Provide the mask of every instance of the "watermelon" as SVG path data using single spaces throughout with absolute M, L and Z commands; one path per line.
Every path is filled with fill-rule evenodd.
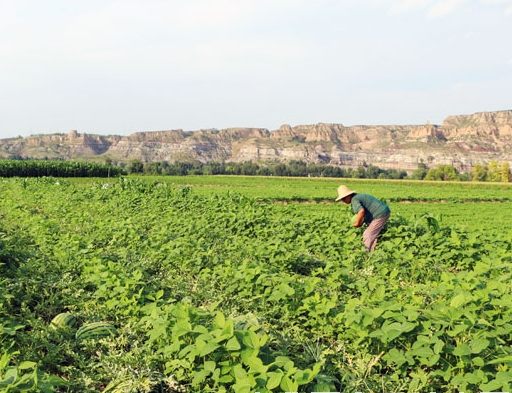
M 54 317 L 50 323 L 50 327 L 54 329 L 55 330 L 70 330 L 75 328 L 77 321 L 75 317 L 70 313 L 64 312 L 66 313 L 61 313 Z
M 88 339 L 98 339 L 103 338 L 117 334 L 117 330 L 112 324 L 105 322 L 94 322 L 85 324 L 78 329 L 75 336 L 78 341 L 82 341 Z

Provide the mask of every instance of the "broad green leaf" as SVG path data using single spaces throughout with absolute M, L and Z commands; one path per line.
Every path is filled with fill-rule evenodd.
M 502 387 L 503 383 L 504 382 L 496 380 L 492 380 L 488 382 L 480 385 L 479 387 L 482 392 L 496 392 Z
M 388 325 L 383 325 L 381 328 L 381 332 L 382 330 L 384 340 L 383 341 L 387 342 L 391 341 L 401 335 L 403 331 L 402 328 L 402 324 L 397 322 L 395 322 Z
M 0 386 L 3 385 L 8 386 L 8 385 L 13 383 L 17 379 L 18 375 L 18 371 L 17 369 L 13 367 L 14 368 L 9 368 L 4 374 L 4 379 L 0 381 Z
M 285 299 L 290 296 L 294 295 L 295 294 L 295 290 L 287 284 L 285 283 L 279 285 L 273 290 L 272 295 L 267 299 L 270 301 L 277 301 Z
M 410 352 L 414 355 L 421 358 L 428 358 L 434 355 L 434 354 L 433 350 L 429 347 L 425 346 L 420 346 L 420 347 L 413 349 Z
M 247 377 L 247 373 L 242 366 L 243 365 L 237 364 L 232 368 L 236 380 L 243 380 Z
M 421 363 L 431 367 L 438 363 L 440 359 L 440 355 L 438 354 L 436 354 L 432 356 L 427 358 L 423 358 L 421 359 Z
M 244 359 L 244 363 L 249 367 L 249 372 L 254 373 L 264 373 L 267 371 L 268 367 L 263 364 L 262 360 L 255 355 Z
M 278 369 L 274 372 L 268 372 L 267 375 L 267 381 L 266 388 L 270 390 L 272 390 L 279 386 L 284 375 L 282 371 Z
M 253 331 L 251 330 L 247 330 L 249 331 L 244 332 L 243 337 L 242 339 L 244 344 L 250 348 L 257 349 L 260 347 L 260 341 L 258 335 Z
M 224 328 L 226 321 L 224 314 L 222 312 L 218 311 L 216 314 L 214 321 L 214 325 L 219 328 L 221 329 Z
M 433 350 L 435 354 L 440 354 L 440 353 L 444 346 L 444 342 L 440 340 L 437 340 L 434 345 L 434 346 Z
M 241 351 L 240 356 L 242 360 L 245 364 L 249 363 L 251 358 L 258 355 L 258 350 L 250 348 L 246 348 Z
M 508 356 L 499 357 L 493 360 L 487 361 L 486 364 L 502 364 L 500 363 L 511 365 L 512 367 L 512 355 L 508 355 Z
M 453 354 L 456 356 L 461 356 L 470 355 L 472 352 L 469 346 L 465 343 L 460 345 L 459 345 L 453 350 Z
M 383 356 L 383 358 L 387 363 L 388 365 L 395 364 L 399 367 L 403 364 L 407 362 L 407 360 L 403 353 L 399 350 L 395 348 L 392 348 L 387 354 Z
M 222 332 L 223 335 L 227 335 L 229 337 L 233 336 L 234 332 L 234 324 L 233 319 L 229 319 L 225 321 L 225 323 Z
M 200 349 L 199 356 L 205 356 L 219 348 L 220 345 L 213 341 L 209 341 Z
M 299 385 L 303 385 L 308 383 L 311 382 L 315 375 L 311 370 L 307 369 L 305 370 L 297 370 L 297 371 L 294 375 L 294 381 Z
M 229 375 L 224 375 L 219 378 L 219 383 L 227 383 L 225 384 L 231 383 L 235 380 L 234 379 L 232 376 L 228 374 Z
M 484 359 L 483 359 L 480 357 L 475 357 L 471 359 L 473 364 L 478 367 L 483 367 L 485 364 Z
M 241 347 L 235 335 L 226 343 L 226 349 L 229 351 L 237 351 L 241 349 Z
M 285 392 L 297 392 L 298 390 L 298 384 L 287 376 L 285 375 L 282 379 L 280 383 L 280 388 Z
M 37 363 L 29 361 L 23 361 L 18 365 L 18 369 L 23 370 L 27 369 L 31 369 L 35 367 L 37 364 Z
M 465 324 L 460 323 L 460 324 L 455 325 L 451 330 L 447 330 L 446 332 L 449 336 L 454 337 L 467 330 L 468 328 L 469 327 Z
M 287 371 L 294 367 L 294 363 L 288 357 L 282 356 L 278 356 L 275 360 L 273 364 L 274 364 L 278 367 L 283 369 Z
M 196 386 L 202 383 L 210 373 L 206 370 L 195 371 L 194 376 L 192 382 L 192 386 Z
M 207 335 L 205 336 L 201 336 L 200 335 L 201 339 L 206 339 L 211 338 L 213 332 L 210 332 L 207 327 L 206 327 L 202 325 L 195 325 L 192 331 L 195 333 L 200 333 L 203 335 Z M 219 330 L 218 330 L 219 332 L 221 331 Z
M 479 339 L 473 340 L 470 345 L 471 352 L 474 354 L 477 354 L 481 352 L 489 346 L 490 342 L 490 341 L 486 339 L 481 338 Z
M 216 367 L 216 362 L 212 361 L 205 361 L 204 364 L 204 369 L 212 374 Z
M 459 294 L 452 299 L 450 303 L 450 306 L 454 308 L 458 308 L 462 306 L 472 300 L 472 296 L 469 294 L 465 292 Z
M 234 393 L 254 393 L 253 385 L 248 378 L 244 380 L 238 381 L 232 386 Z
M 173 327 L 172 331 L 172 335 L 175 337 L 179 337 L 188 333 L 192 331 L 191 324 L 187 321 L 180 321 Z

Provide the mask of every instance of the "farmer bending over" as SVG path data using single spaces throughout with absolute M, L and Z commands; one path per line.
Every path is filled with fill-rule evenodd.
M 336 201 L 342 201 L 347 204 L 351 204 L 353 212 L 358 215 L 353 225 L 355 227 L 360 227 L 364 221 L 368 226 L 363 234 L 363 241 L 366 251 L 370 252 L 374 250 L 376 246 L 378 236 L 384 227 L 390 216 L 391 211 L 387 204 L 368 194 L 358 194 L 354 191 L 350 190 L 347 186 L 342 185 L 338 187 L 338 197 Z

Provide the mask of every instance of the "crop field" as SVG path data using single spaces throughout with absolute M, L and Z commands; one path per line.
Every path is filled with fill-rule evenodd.
M 290 178 L 227 176 L 185 176 L 168 178 L 164 177 L 153 177 L 153 181 L 162 181 L 178 186 L 186 186 L 193 187 L 196 193 L 203 195 L 214 193 L 224 194 L 230 192 L 235 192 L 251 198 L 298 201 L 332 201 L 336 196 L 336 189 L 340 183 L 340 179 L 330 178 Z M 413 202 L 442 201 L 465 202 L 476 201 L 507 201 L 512 202 L 512 184 L 506 183 L 472 183 L 468 182 L 381 180 L 370 179 L 343 179 L 343 183 L 357 191 L 361 189 L 383 199 L 390 201 L 408 201 Z
M 19 392 L 354 392 L 510 392 L 512 388 L 512 187 L 506 184 L 245 177 L 186 177 L 94 179 L 16 178 L 0 180 L 0 391 Z M 333 202 L 340 183 L 387 201 L 393 213 L 374 253 L 364 253 L 361 228 L 351 228 L 349 206 Z

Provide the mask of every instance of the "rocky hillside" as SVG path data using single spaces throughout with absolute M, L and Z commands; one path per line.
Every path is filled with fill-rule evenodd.
M 340 124 L 284 125 L 277 130 L 250 128 L 211 129 L 195 131 L 171 130 L 165 131 L 138 132 L 128 136 L 107 136 L 83 134 L 73 130 L 66 134 L 41 135 L 21 138 L 0 139 L 0 158 L 18 157 L 29 158 L 55 158 L 104 161 L 108 159 L 117 162 L 139 159 L 144 162 L 196 160 L 201 162 L 216 161 L 229 161 L 236 162 L 249 161 L 258 162 L 299 160 L 314 163 L 321 163 L 346 167 L 354 167 L 371 164 L 386 169 L 415 170 L 420 162 L 430 167 L 440 164 L 450 164 L 463 171 L 469 170 L 474 163 L 495 161 L 512 163 L 512 110 L 449 116 L 441 125 L 410 125 L 346 126 Z

